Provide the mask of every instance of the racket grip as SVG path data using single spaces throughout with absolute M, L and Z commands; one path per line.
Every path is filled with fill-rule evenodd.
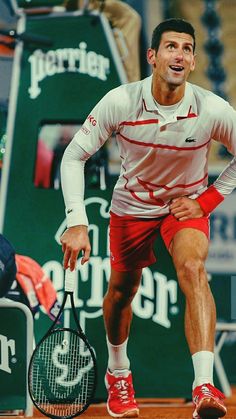
M 73 292 L 75 287 L 76 274 L 76 270 L 70 271 L 72 270 L 68 269 L 65 272 L 65 291 L 68 292 Z

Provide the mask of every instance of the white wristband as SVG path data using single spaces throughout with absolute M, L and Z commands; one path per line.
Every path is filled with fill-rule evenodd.
M 83 225 L 88 226 L 88 220 L 85 209 L 84 207 L 83 207 L 79 209 L 77 208 L 71 208 L 66 209 L 66 213 L 67 227 L 72 227 L 76 225 Z

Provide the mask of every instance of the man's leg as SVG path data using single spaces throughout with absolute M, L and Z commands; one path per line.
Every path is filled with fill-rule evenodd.
M 214 300 L 209 286 L 206 271 L 204 265 L 208 252 L 208 240 L 203 232 L 194 229 L 184 229 L 177 232 L 173 239 L 170 250 L 176 270 L 180 287 L 186 298 L 185 327 L 185 332 L 191 355 L 201 350 L 209 351 L 213 352 L 214 346 L 216 313 Z
M 103 313 L 106 330 L 109 341 L 115 345 L 119 345 L 125 341 L 128 337 L 132 318 L 132 312 L 131 303 L 138 289 L 141 279 L 142 269 L 138 269 L 132 272 L 118 272 L 111 268 L 111 275 L 107 292 L 104 298 L 103 307 Z
M 184 294 L 186 299 L 185 322 L 185 334 L 192 357 L 194 367 L 195 379 L 193 385 L 193 394 L 196 400 L 196 408 L 194 414 L 194 418 L 200 418 L 210 414 L 216 418 L 224 416 L 226 411 L 222 401 L 223 396 L 218 390 L 213 387 L 213 368 L 216 315 L 215 303 L 208 282 L 207 275 L 204 264 L 208 253 L 208 240 L 203 232 L 196 229 L 186 228 L 176 232 L 171 244 L 170 250 L 176 270 L 180 287 Z
M 118 272 L 111 268 L 111 275 L 107 292 L 104 298 L 103 309 L 105 326 L 107 335 L 108 355 L 109 353 L 108 368 L 105 379 L 107 390 L 108 388 L 108 399 L 107 406 L 109 414 L 114 417 L 138 417 L 139 411 L 134 396 L 134 391 L 132 381 L 132 376 L 129 367 L 130 363 L 126 352 L 127 342 L 129 334 L 132 317 L 132 312 L 131 303 L 138 289 L 141 278 L 142 270 L 138 269 L 132 272 Z

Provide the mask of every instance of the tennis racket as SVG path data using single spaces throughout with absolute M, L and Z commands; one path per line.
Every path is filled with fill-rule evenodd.
M 28 375 L 28 383 L 29 393 L 32 400 L 37 409 L 46 416 L 53 418 L 71 418 L 81 415 L 88 407 L 91 403 L 94 396 L 96 384 L 96 360 L 94 352 L 80 326 L 75 307 L 73 294 L 75 281 L 76 271 L 71 272 L 68 268 L 65 272 L 65 292 L 62 304 L 59 312 L 56 318 L 46 334 L 37 345 L 32 355 L 29 366 Z M 58 321 L 64 309 L 68 297 L 70 297 L 72 311 L 76 326 L 76 329 L 68 328 L 58 328 Z

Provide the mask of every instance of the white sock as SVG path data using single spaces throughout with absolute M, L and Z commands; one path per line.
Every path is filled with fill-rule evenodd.
M 203 384 L 210 383 L 213 385 L 213 375 L 214 357 L 214 353 L 209 351 L 200 351 L 198 352 L 197 352 L 192 355 L 192 359 L 194 370 L 194 376 L 193 389 L 198 386 Z
M 127 349 L 128 337 L 122 344 L 118 345 L 112 345 L 109 341 L 107 336 L 108 358 L 108 368 L 112 373 L 114 370 L 121 369 L 129 369 L 130 367 L 130 362 L 127 355 Z

